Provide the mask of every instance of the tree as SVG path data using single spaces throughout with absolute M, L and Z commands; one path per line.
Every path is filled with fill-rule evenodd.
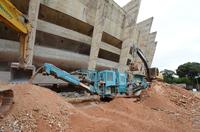
M 175 75 L 175 72 L 174 71 L 165 69 L 166 70 L 161 71 L 162 74 L 165 82 L 169 83 L 173 83 L 174 81 L 173 82 L 173 78 L 174 80 L 173 75 Z
M 188 77 L 193 79 L 200 74 L 200 63 L 192 62 L 193 63 L 189 62 L 187 63 L 186 63 L 182 65 L 180 65 L 176 71 L 177 75 L 179 75 L 179 77 Z
M 197 83 L 197 79 L 198 79 L 199 82 L 200 80 L 200 78 L 199 78 L 196 79 L 194 78 L 200 75 L 200 63 L 192 62 L 193 63 L 189 62 L 187 63 L 186 63 L 182 65 L 180 65 L 176 71 L 180 78 L 181 79 L 185 80 L 186 85 L 187 84 L 196 85 Z
M 191 78 L 187 76 L 186 77 L 182 77 L 176 78 L 175 75 L 177 75 L 174 71 L 165 69 L 166 70 L 161 71 L 162 74 L 164 78 L 164 81 L 171 84 L 174 83 L 178 84 L 183 83 L 190 84 L 190 85 L 194 84 L 194 79 Z

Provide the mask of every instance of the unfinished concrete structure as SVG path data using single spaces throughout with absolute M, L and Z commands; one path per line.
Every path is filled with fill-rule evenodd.
M 141 1 L 139 0 L 133 0 L 123 7 L 123 8 L 118 5 L 112 0 L 44 0 L 11 0 L 12 3 L 21 11 L 29 17 L 33 26 L 32 36 L 30 39 L 31 43 L 30 48 L 30 52 L 32 55 L 34 65 L 39 66 L 46 62 L 52 63 L 67 70 L 71 70 L 83 68 L 84 69 L 103 69 L 114 68 L 123 71 L 127 69 L 127 65 L 133 60 L 142 65 L 141 61 L 132 57 L 131 53 L 132 46 L 141 48 L 148 60 L 149 67 L 151 66 L 156 46 L 155 38 L 156 36 L 156 32 L 150 33 L 153 17 L 137 24 L 137 18 Z M 17 33 L 9 29 L 0 22 L 0 58 L 1 66 L 9 64 L 9 63 L 18 61 L 19 52 L 19 38 Z M 34 13 L 30 11 L 34 9 Z

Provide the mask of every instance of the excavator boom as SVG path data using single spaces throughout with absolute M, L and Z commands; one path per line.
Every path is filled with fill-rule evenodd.
M 146 69 L 147 75 L 147 79 L 150 80 L 150 75 L 149 66 L 148 66 L 146 58 L 143 53 L 138 47 L 136 50 L 137 54 L 140 58 L 144 64 L 144 65 Z
M 20 36 L 20 55 L 19 64 L 17 63 L 11 65 L 11 80 L 13 77 L 14 81 L 17 79 L 21 81 L 22 79 L 24 80 L 28 80 L 32 75 L 34 71 L 34 67 L 28 66 L 26 66 L 27 50 L 27 49 L 29 34 L 31 27 L 29 23 L 24 14 L 19 11 L 9 0 L 0 0 L 0 22 L 4 23 L 6 26 L 16 31 Z M 4 89 L 0 88 L 0 116 L 2 116 L 8 112 L 8 111 L 11 107 L 13 103 L 13 93 L 12 89 Z
M 15 7 L 10 1 L 6 0 L 0 0 L 0 21 L 1 21 L 11 28 L 20 33 L 27 34 L 28 34 L 27 21 L 26 17 L 18 10 Z
M 11 66 L 11 81 L 14 82 L 28 81 L 32 75 L 33 73 L 34 75 L 35 67 L 31 64 L 29 64 L 29 50 L 28 45 L 29 37 L 31 29 L 31 26 L 28 20 L 23 13 L 22 13 L 8 0 L 0 0 L 0 22 L 2 22 L 8 27 L 16 31 L 20 36 L 20 52 L 19 63 L 12 63 Z

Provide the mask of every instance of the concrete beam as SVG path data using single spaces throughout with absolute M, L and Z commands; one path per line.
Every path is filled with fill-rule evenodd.
M 140 4 L 141 0 L 132 0 L 126 5 L 122 8 L 124 9 L 126 13 L 126 17 L 124 25 L 123 37 L 122 50 L 121 48 L 120 63 L 119 70 L 122 71 L 126 71 L 127 69 L 127 65 L 126 67 L 127 61 L 127 59 L 130 58 L 130 54 L 129 53 L 130 49 L 134 44 L 134 47 L 136 47 L 139 33 L 137 29 L 135 27 L 138 14 L 140 6 Z M 131 58 L 133 58 L 132 56 Z
M 73 40 L 87 44 L 89 44 L 90 46 L 91 42 L 91 37 L 88 36 L 77 32 L 69 29 L 64 28 L 60 26 L 41 20 L 38 20 L 38 25 L 37 30 L 51 34 L 59 36 Z
M 60 26 L 41 20 L 38 20 L 38 23 L 37 30 L 51 34 L 59 36 L 73 40 L 83 43 L 90 45 L 91 45 L 92 39 L 92 38 L 88 36 L 77 32 L 69 29 L 64 28 Z M 113 53 L 120 55 L 120 49 L 108 44 L 104 42 L 101 42 L 100 47 L 100 48 Z
M 91 70 L 95 70 L 96 66 L 96 64 L 98 56 L 101 43 L 102 35 L 104 30 L 106 15 L 107 17 L 107 11 L 108 1 L 103 0 L 99 0 L 97 5 L 97 10 L 96 15 L 94 28 L 92 40 L 90 54 L 89 64 L 88 69 Z
M 113 46 L 104 42 L 101 42 L 100 48 L 113 53 L 120 55 L 121 51 L 120 49 Z
M 80 68 L 87 68 L 88 64 L 89 58 L 88 56 L 71 52 L 67 51 L 65 51 L 57 49 L 44 47 L 40 46 L 36 46 L 35 48 L 34 57 L 35 58 L 37 62 L 42 63 L 42 64 L 46 62 L 52 63 L 58 66 L 66 68 L 71 68 L 75 69 Z
M 139 12 L 141 1 L 142 0 L 131 0 L 130 2 L 126 4 L 123 8 L 125 10 L 126 14 L 126 20 L 125 27 L 128 25 L 135 25 L 136 23 Z
M 139 31 L 143 34 L 144 33 L 150 33 L 150 32 L 152 25 L 153 21 L 153 17 L 151 17 L 147 19 L 138 23 L 137 22 L 137 27 Z
M 126 67 L 127 61 L 128 58 L 132 60 L 133 62 L 133 57 L 130 57 L 129 50 L 130 52 L 131 47 L 135 47 L 134 48 L 138 47 L 138 41 L 137 43 L 138 39 L 139 33 L 137 29 L 133 26 L 129 27 L 127 27 L 124 32 L 125 35 L 128 34 L 126 35 L 128 36 L 124 36 L 125 40 L 123 42 L 121 51 L 120 60 L 119 70 L 122 71 L 122 72 L 127 70 L 127 65 Z
M 118 63 L 104 59 L 100 58 L 98 58 L 97 61 L 97 67 L 101 67 L 110 68 L 111 69 L 112 68 L 117 69 L 119 65 Z
M 156 43 L 155 41 L 151 43 L 151 50 L 149 51 L 151 51 L 149 55 L 148 56 L 149 64 L 151 67 L 155 53 L 157 45 L 157 41 Z
M 65 69 L 69 69 L 67 68 L 73 69 L 77 69 L 79 68 L 86 69 L 88 68 L 89 56 L 79 54 L 67 51 L 51 48 L 44 47 L 42 46 L 38 46 L 36 45 L 34 49 L 34 63 L 40 66 L 44 63 L 46 62 L 54 64 Z M 18 50 L 19 48 L 19 42 L 7 40 L 0 39 L 0 60 L 3 61 L 16 61 L 18 57 L 17 57 L 19 54 Z M 118 67 L 118 63 L 103 59 L 99 58 L 97 58 L 97 66 L 98 68 L 103 67 L 108 69 L 109 68 L 116 68 Z M 5 57 L 8 56 L 9 56 L 9 58 Z
M 27 52 L 25 63 L 28 65 L 32 65 L 33 58 L 33 54 L 35 41 L 36 33 L 37 23 L 39 11 L 40 4 L 40 0 L 30 0 L 29 5 L 28 14 L 28 18 L 31 24 L 31 31 L 29 35 L 27 48 L 26 50 L 26 54 Z
M 154 32 L 149 34 L 149 38 L 146 52 L 147 56 L 147 58 L 149 66 L 153 65 L 152 64 L 153 57 L 155 52 L 155 48 L 156 46 L 155 41 L 157 33 L 158 32 Z
M 132 60 L 133 58 L 133 57 L 130 53 L 128 56 L 128 59 Z
M 121 40 L 121 38 L 123 31 L 123 26 L 126 12 L 117 4 L 112 0 L 109 0 L 108 5 L 107 12 L 107 16 L 105 22 L 105 28 L 104 32 L 105 32 L 118 39 Z
M 93 0 L 88 1 L 90 2 L 83 1 L 85 2 L 81 2 L 80 0 L 72 0 L 74 1 L 68 0 L 41 0 L 41 2 L 42 4 L 60 12 L 62 12 L 82 21 L 91 24 L 89 25 L 94 25 L 95 13 L 97 5 L 97 2 Z
M 149 46 L 150 32 L 152 25 L 153 21 L 153 17 L 149 18 L 143 21 L 138 23 L 137 25 L 137 29 L 138 29 L 140 33 L 138 45 L 138 49 L 139 47 L 143 52 L 146 58 L 149 56 L 148 52 L 149 48 L 148 50 Z M 150 64 L 149 62 L 148 64 Z
M 35 46 L 34 49 L 34 63 L 38 65 L 42 65 L 43 63 L 48 62 L 56 65 L 65 67 L 66 68 L 85 68 L 85 70 L 88 66 L 89 57 L 88 56 L 75 53 L 67 51 L 51 48 L 44 47 L 40 46 Z M 18 57 L 17 57 L 19 54 L 18 50 L 19 48 L 19 42 L 7 40 L 0 39 L 0 60 L 3 61 L 16 61 Z M 8 56 L 9 56 L 9 58 L 5 57 Z
M 153 32 L 151 33 L 150 34 L 150 39 L 151 41 L 155 41 L 157 33 L 158 32 Z

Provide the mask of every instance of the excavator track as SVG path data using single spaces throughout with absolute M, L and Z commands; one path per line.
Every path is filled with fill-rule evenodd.
M 0 89 L 0 116 L 1 118 L 6 114 L 8 113 L 12 106 L 13 102 L 13 96 L 14 98 L 13 90 L 9 89 Z

